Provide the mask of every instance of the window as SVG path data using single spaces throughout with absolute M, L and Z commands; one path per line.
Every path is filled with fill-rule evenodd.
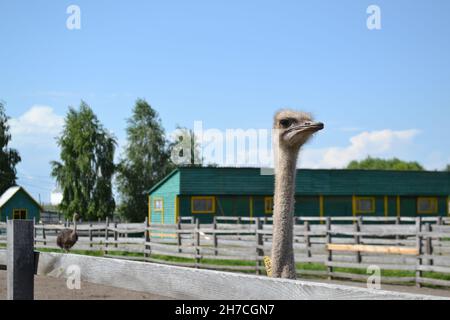
M 264 209 L 265 207 L 265 213 L 268 214 L 272 214 L 273 212 L 274 203 L 273 202 L 273 197 L 265 197 L 265 204 Z
M 27 218 L 27 210 L 25 209 L 14 209 L 13 214 L 13 219 L 24 220 Z
M 371 197 L 355 197 L 355 212 L 358 213 L 374 213 L 375 211 L 375 198 Z
M 155 212 L 162 212 L 163 210 L 163 199 L 159 198 L 158 199 L 154 199 L 154 203 L 153 207 Z
M 192 197 L 191 200 L 191 209 L 192 213 L 215 213 L 216 209 L 215 208 L 215 197 L 211 196 L 207 197 Z
M 417 201 L 417 213 L 422 214 L 433 214 L 438 212 L 438 205 L 437 198 L 431 197 L 419 197 Z

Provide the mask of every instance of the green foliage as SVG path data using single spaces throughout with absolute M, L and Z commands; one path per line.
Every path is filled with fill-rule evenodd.
M 120 215 L 133 222 L 142 222 L 147 215 L 148 210 L 147 197 L 146 192 L 154 185 L 167 175 L 174 167 L 170 160 L 170 153 L 163 128 L 158 114 L 144 99 L 137 100 L 134 108 L 132 117 L 127 120 L 128 125 L 126 130 L 127 134 L 127 144 L 123 158 L 118 166 L 117 186 L 121 202 L 119 209 Z
M 446 171 L 450 172 L 450 164 L 448 164 L 445 169 L 445 171 Z
M 57 181 L 63 191 L 63 198 L 60 208 L 67 218 L 75 213 L 79 213 L 84 220 L 108 217 L 112 215 L 115 209 L 115 203 L 112 191 L 112 177 L 115 171 L 114 156 L 116 145 L 115 139 L 101 124 L 92 110 L 86 103 L 82 102 L 79 109 L 70 108 L 65 120 L 64 131 L 58 139 L 58 144 L 61 150 L 60 154 L 61 162 L 52 161 L 52 175 Z
M 378 170 L 392 170 L 413 171 L 422 171 L 425 169 L 417 162 L 408 162 L 400 160 L 396 158 L 391 159 L 387 159 L 373 158 L 369 156 L 364 160 L 358 161 L 354 161 L 350 162 L 346 169 Z
M 17 177 L 16 166 L 21 160 L 21 158 L 17 150 L 8 147 L 11 140 L 11 136 L 9 132 L 8 118 L 5 113 L 4 105 L 0 101 L 0 195 L 4 193 L 8 188 L 15 185 Z

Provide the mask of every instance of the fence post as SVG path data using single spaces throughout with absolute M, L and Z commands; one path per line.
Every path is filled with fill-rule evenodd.
M 150 231 L 148 229 L 150 225 L 149 226 L 149 222 L 148 217 L 146 217 L 144 223 L 145 228 L 144 235 L 144 258 L 148 258 L 150 256 L 151 248 L 152 247 L 147 244 L 151 241 L 150 235 Z
M 108 231 L 109 225 L 109 219 L 110 218 L 106 217 L 105 228 L 105 248 L 104 252 L 106 256 L 108 254 L 108 250 L 106 249 L 108 249 L 109 233 L 109 229 Z
M 217 221 L 216 216 L 214 216 L 213 221 L 213 228 L 214 232 L 213 236 L 214 254 L 216 257 L 218 254 L 218 240 L 216 230 L 217 232 Z
M 89 237 L 89 245 L 91 249 L 93 246 L 93 233 L 92 229 L 93 225 L 91 222 L 89 225 L 89 231 L 88 229 Z
M 35 267 L 34 244 L 34 232 L 33 221 L 29 220 L 8 220 L 7 225 L 7 239 L 8 243 L 7 248 L 7 300 L 34 300 L 34 279 Z
M 327 244 L 331 244 L 332 243 L 331 228 L 331 219 L 330 217 L 326 217 L 326 242 Z M 332 277 L 333 267 L 329 265 L 327 265 L 327 269 L 328 277 L 329 280 L 332 280 Z M 332 262 L 332 250 L 328 249 L 328 245 L 327 248 L 327 252 L 328 250 L 327 258 L 327 262 Z
M 311 258 L 311 249 L 310 232 L 310 226 L 309 221 L 304 221 L 304 230 L 305 228 L 304 235 L 306 247 L 307 257 L 310 258 Z M 295 225 L 294 223 L 294 227 L 295 229 Z
M 421 286 L 420 279 L 422 276 L 422 271 L 419 269 L 422 264 L 422 256 L 421 258 L 422 252 L 422 242 L 423 238 L 421 234 L 420 234 L 422 230 L 422 218 L 417 216 L 416 221 L 416 245 L 418 252 L 416 267 L 416 287 L 420 288 Z
M 43 245 L 45 246 L 47 245 L 46 238 L 46 232 L 44 223 L 42 223 L 42 231 Z
M 401 217 L 397 216 L 395 220 L 395 224 L 398 226 L 400 226 L 401 222 Z M 396 245 L 400 245 L 400 240 L 399 242 L 400 238 L 399 235 L 396 235 L 395 238 L 397 242 L 396 241 Z
M 430 257 L 433 253 L 433 248 L 432 237 L 429 235 L 426 236 L 425 249 L 425 253 L 428 257 L 427 261 L 427 265 L 433 265 L 434 260 Z M 430 225 L 429 223 L 425 225 L 425 232 L 430 233 L 431 231 L 431 223 Z
M 261 218 L 257 217 L 255 222 L 256 224 L 255 234 L 256 236 L 256 274 L 259 275 L 261 274 L 262 260 L 264 256 L 264 248 L 263 250 L 264 242 L 263 235 L 260 231 L 264 230 L 263 229 Z
M 181 232 L 180 232 L 182 228 L 181 225 L 181 219 L 179 219 L 177 223 L 177 235 L 176 233 L 177 239 L 178 253 L 182 253 L 182 247 L 181 249 L 182 243 Z
M 115 228 L 114 234 L 115 248 L 118 248 L 118 241 L 119 235 L 117 230 L 118 224 L 117 222 L 114 222 L 114 230 Z
M 195 229 L 194 233 L 195 241 L 195 267 L 199 269 L 201 261 L 200 256 L 200 223 L 198 217 L 195 222 Z
M 361 244 L 361 238 L 359 234 L 361 230 L 362 218 L 360 215 L 356 220 L 354 224 L 354 230 L 355 234 L 354 236 L 355 244 L 357 245 Z M 357 263 L 361 263 L 362 258 L 361 257 L 361 253 L 362 252 L 358 251 L 356 253 L 356 261 Z

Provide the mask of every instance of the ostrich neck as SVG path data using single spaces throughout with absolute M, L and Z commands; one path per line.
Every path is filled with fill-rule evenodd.
M 284 148 L 280 147 L 278 150 L 278 160 L 276 164 L 275 177 L 274 211 L 273 232 L 272 262 L 273 276 L 294 279 L 296 278 L 295 265 L 293 253 L 293 216 L 295 201 L 294 197 L 295 191 L 296 166 L 298 156 L 299 148 Z
M 294 203 L 296 168 L 298 153 L 298 149 L 280 149 L 279 154 L 277 167 L 275 173 L 275 197 L 274 201 L 275 207 L 275 213 L 279 213 L 278 217 L 287 218 L 287 215 L 292 215 L 292 211 Z

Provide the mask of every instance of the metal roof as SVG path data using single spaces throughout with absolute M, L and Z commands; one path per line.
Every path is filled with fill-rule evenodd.
M 13 198 L 16 193 L 22 190 L 42 211 L 42 208 L 40 204 L 23 188 L 19 186 L 14 186 L 12 187 L 11 187 L 3 193 L 0 197 L 0 209 L 12 198 Z
M 367 195 L 405 195 L 418 196 L 423 195 L 450 196 L 450 172 L 426 171 L 395 171 L 373 170 L 352 170 L 322 169 L 318 170 L 308 169 L 298 169 L 296 180 L 296 194 L 303 195 L 350 195 L 354 194 Z M 261 168 L 237 168 L 215 167 L 193 168 L 183 167 L 175 170 L 149 191 L 150 194 L 156 190 L 179 170 L 180 194 L 191 195 L 269 195 L 273 193 L 274 185 L 274 175 L 261 175 Z

